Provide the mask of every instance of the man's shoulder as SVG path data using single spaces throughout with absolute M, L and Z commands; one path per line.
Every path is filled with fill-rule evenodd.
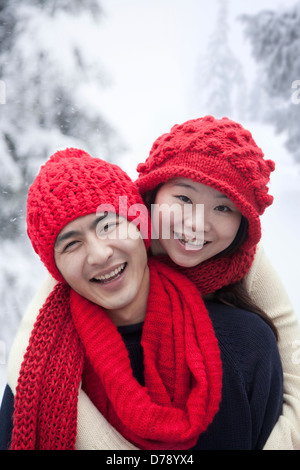
M 263 318 L 253 312 L 233 307 L 217 302 L 208 301 L 206 304 L 216 335 L 220 345 L 220 349 L 230 354 L 234 355 L 239 362 L 247 357 L 249 361 L 266 360 L 273 354 L 279 357 L 276 339 L 274 334 L 269 325 L 265 322 Z
M 12 432 L 13 424 L 14 402 L 14 396 L 11 388 L 7 385 L 4 392 L 0 409 L 0 450 L 7 450 L 9 447 Z

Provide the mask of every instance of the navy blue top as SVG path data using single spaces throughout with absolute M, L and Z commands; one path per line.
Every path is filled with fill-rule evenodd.
M 201 435 L 194 449 L 199 450 L 257 450 L 262 449 L 281 413 L 283 396 L 283 377 L 281 363 L 275 337 L 269 326 L 258 316 L 253 313 L 214 302 L 206 302 L 219 344 L 221 353 L 223 372 L 222 397 L 219 411 L 208 429 Z M 141 339 L 143 323 L 119 328 L 129 353 L 133 372 L 137 380 L 143 385 L 143 351 L 141 345 Z M 13 425 L 12 421 L 14 398 L 11 390 L 7 385 L 4 395 L 0 412 L 0 449 L 4 450 L 9 447 Z

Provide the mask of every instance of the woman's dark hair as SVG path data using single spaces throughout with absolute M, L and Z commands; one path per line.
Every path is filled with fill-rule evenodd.
M 159 183 L 153 190 L 149 191 L 143 195 L 143 198 L 144 202 L 150 213 L 151 215 L 151 208 L 154 203 L 155 205 L 156 194 L 157 196 L 158 190 L 166 183 Z
M 245 218 L 247 217 L 242 216 L 238 231 L 234 239 L 230 245 L 225 249 L 221 252 L 216 255 L 218 258 L 229 254 L 234 252 L 235 251 L 246 241 L 248 233 L 248 228 L 249 224 L 247 219 Z

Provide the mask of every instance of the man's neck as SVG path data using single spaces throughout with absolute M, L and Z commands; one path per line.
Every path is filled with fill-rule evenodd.
M 147 264 L 144 274 L 138 293 L 131 303 L 124 307 L 120 309 L 110 310 L 106 310 L 108 315 L 113 322 L 117 326 L 123 326 L 127 325 L 136 324 L 144 321 L 147 311 L 147 304 L 149 292 L 150 284 L 150 272 Z
M 161 245 L 158 239 L 153 239 L 151 243 L 151 252 L 153 256 L 158 255 L 167 254 L 166 252 Z

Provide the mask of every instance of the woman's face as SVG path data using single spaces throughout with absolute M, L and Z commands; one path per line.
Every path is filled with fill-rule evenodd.
M 154 205 L 151 209 L 152 222 L 155 234 L 164 252 L 179 266 L 188 267 L 195 266 L 223 251 L 233 242 L 239 228 L 242 216 L 240 212 L 229 198 L 213 188 L 186 178 L 174 178 L 166 183 L 158 190 Z
M 68 284 L 77 292 L 84 297 L 107 310 L 109 316 L 113 317 L 114 311 L 124 313 L 123 321 L 122 314 L 115 323 L 124 324 L 139 321 L 129 316 L 140 308 L 140 313 L 147 297 L 146 292 L 148 287 L 149 277 L 146 248 L 138 230 L 134 224 L 112 213 L 106 213 L 106 215 L 92 214 L 78 218 L 66 225 L 58 235 L 55 245 L 55 261 L 58 269 Z

